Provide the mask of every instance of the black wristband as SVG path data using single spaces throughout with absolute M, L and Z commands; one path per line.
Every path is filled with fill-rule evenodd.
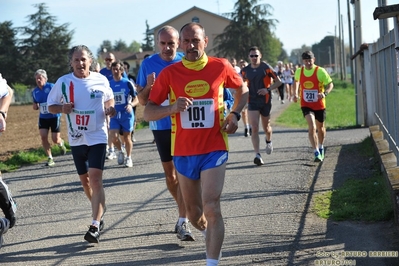
M 4 117 L 2 118 L 6 119 L 6 113 L 2 111 L 0 111 L 0 114 Z
M 238 112 L 233 111 L 229 112 L 233 114 L 236 116 L 238 122 L 240 120 L 241 116 Z
M 325 98 L 328 94 L 328 92 L 325 91 L 324 94 Z

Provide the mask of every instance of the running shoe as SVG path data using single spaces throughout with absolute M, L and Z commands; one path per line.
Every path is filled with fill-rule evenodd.
M 61 155 L 65 155 L 67 151 L 67 149 L 66 149 L 64 141 L 63 140 L 60 146 L 59 146 L 61 150 Z
M 114 152 L 109 152 L 108 156 L 107 157 L 108 160 L 112 160 L 116 158 L 117 157 L 115 152 L 113 151 Z
M 126 161 L 125 166 L 129 168 L 133 167 L 133 163 L 131 158 L 126 158 Z
M 321 156 L 322 160 L 324 160 L 325 156 L 324 152 L 324 148 L 319 148 L 319 152 Z
M 179 228 L 178 222 L 176 222 L 174 230 L 174 233 L 177 233 L 178 231 L 178 226 Z
M 323 160 L 322 156 L 321 156 L 320 152 L 317 151 L 313 154 L 315 155 L 314 162 L 322 162 Z
M 249 129 L 247 128 L 245 128 L 244 132 L 244 136 L 247 137 L 249 136 Z
M 10 224 L 9 220 L 5 218 L 0 218 L 0 249 L 3 243 L 3 234 L 4 234 L 8 231 Z
M 268 142 L 270 143 L 266 143 L 266 154 L 270 155 L 272 153 L 273 149 L 273 147 L 272 142 Z
M 250 126 L 249 131 L 249 135 L 252 136 L 252 128 Z
M 98 228 L 92 225 L 91 225 L 88 230 L 84 237 L 84 239 L 90 243 L 99 243 L 100 233 L 100 232 Z
M 195 240 L 187 223 L 185 222 L 183 222 L 182 225 L 178 226 L 177 227 L 177 238 L 181 240 L 182 241 L 195 241 Z
M 118 164 L 121 165 L 125 162 L 125 155 L 123 151 L 123 150 L 119 152 L 118 155 Z
M 54 158 L 48 158 L 48 160 L 46 164 L 46 166 L 50 166 L 50 167 L 55 165 L 55 163 L 53 159 Z
M 8 219 L 10 223 L 9 228 L 12 228 L 15 224 L 16 220 L 16 216 L 15 216 L 17 209 L 17 205 L 13 198 L 10 190 L 7 185 L 3 182 L 1 174 L 1 171 L 0 174 L 0 186 L 4 187 L 2 189 L 6 192 L 8 200 L 10 204 L 10 206 L 8 210 L 4 210 L 4 212 L 6 219 Z
M 264 163 L 264 162 L 260 154 L 258 153 L 254 159 L 254 164 L 258 165 L 259 166 L 263 165 Z

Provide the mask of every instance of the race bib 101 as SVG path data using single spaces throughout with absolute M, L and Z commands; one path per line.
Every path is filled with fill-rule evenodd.
M 210 128 L 214 126 L 215 115 L 214 106 L 214 99 L 200 99 L 198 100 L 193 100 L 193 105 L 190 106 L 186 111 L 180 112 L 181 122 L 181 127 L 184 129 L 191 129 Z

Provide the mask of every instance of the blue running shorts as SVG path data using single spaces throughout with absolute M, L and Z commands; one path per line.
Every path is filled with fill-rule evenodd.
M 129 113 L 125 111 L 126 112 L 118 112 L 116 116 L 111 118 L 110 120 L 109 127 L 110 130 L 118 130 L 124 132 L 133 132 L 134 118 L 133 112 L 131 113 Z
M 196 180 L 200 179 L 200 175 L 202 171 L 220 166 L 228 160 L 228 151 L 215 151 L 207 154 L 196 155 L 190 156 L 173 156 L 173 160 L 176 170 L 181 174 L 191 179 Z

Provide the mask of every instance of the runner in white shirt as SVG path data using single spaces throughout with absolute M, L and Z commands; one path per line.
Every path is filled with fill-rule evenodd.
M 50 113 L 63 113 L 67 115 L 68 135 L 74 162 L 83 187 L 86 195 L 91 202 L 93 219 L 90 227 L 84 238 L 91 243 L 99 243 L 100 231 L 104 227 L 103 216 L 105 209 L 105 197 L 102 180 L 107 141 L 107 130 L 106 115 L 113 117 L 116 113 L 114 106 L 114 99 L 113 92 L 106 77 L 98 73 L 89 71 L 93 58 L 91 51 L 85 45 L 79 45 L 72 48 L 69 53 L 70 64 L 73 69 L 73 73 L 67 74 L 59 78 L 48 96 L 47 102 Z
M 11 228 L 15 225 L 16 219 L 15 212 L 16 214 L 16 204 L 13 199 L 10 191 L 6 183 L 2 180 L 2 176 L 0 171 L 0 209 L 4 212 L 5 217 L 0 217 L 0 249 L 3 243 L 3 235 Z M 13 90 L 7 85 L 7 81 L 3 78 L 0 72 L 0 134 L 6 130 L 6 122 L 7 114 L 12 98 L 13 94 Z

